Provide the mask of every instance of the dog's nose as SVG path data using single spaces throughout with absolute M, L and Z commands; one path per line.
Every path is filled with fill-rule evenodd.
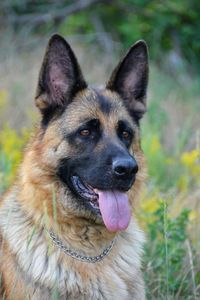
M 113 171 L 116 177 L 123 179 L 124 178 L 128 177 L 128 178 L 133 176 L 137 173 L 138 169 L 138 166 L 136 161 L 133 157 L 130 157 L 126 158 L 115 158 L 113 161 L 112 165 Z

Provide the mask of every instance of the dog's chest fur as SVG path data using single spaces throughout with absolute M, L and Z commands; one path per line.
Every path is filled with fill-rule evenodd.
M 128 231 L 119 234 L 115 241 L 114 247 L 107 257 L 101 261 L 96 263 L 90 263 L 80 262 L 66 255 L 56 246 L 52 246 L 52 241 L 47 239 L 45 232 L 32 228 L 27 218 L 21 210 L 14 197 L 9 199 L 0 209 L 0 226 L 5 240 L 13 256 L 14 264 L 17 264 L 17 276 L 21 278 L 27 292 L 31 299 L 94 299 L 141 299 L 141 287 L 140 264 L 139 258 L 141 253 L 141 249 L 143 236 L 134 221 L 130 225 Z M 9 273 L 9 264 L 7 267 Z

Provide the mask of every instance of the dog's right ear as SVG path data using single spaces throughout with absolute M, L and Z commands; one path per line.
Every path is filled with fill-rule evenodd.
M 79 91 L 87 87 L 77 60 L 69 44 L 59 35 L 55 34 L 50 38 L 43 61 L 39 76 L 38 86 L 37 88 L 35 100 L 36 102 L 36 106 L 40 109 L 42 113 L 50 109 L 51 111 L 58 107 L 64 107 L 71 102 L 74 95 Z
M 145 112 L 146 110 L 146 94 L 148 82 L 148 51 L 146 43 L 141 40 L 133 44 L 125 56 L 114 70 L 108 83 L 107 88 L 118 93 L 121 97 L 125 105 L 133 118 L 138 122 Z

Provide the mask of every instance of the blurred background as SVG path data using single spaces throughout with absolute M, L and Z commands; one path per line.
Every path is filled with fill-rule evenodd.
M 77 56 L 87 80 L 92 84 L 104 84 L 109 78 L 111 71 L 130 45 L 139 39 L 145 39 L 149 47 L 150 61 L 150 79 L 148 97 L 148 111 L 142 121 L 141 128 L 143 139 L 142 146 L 147 160 L 148 170 L 148 178 L 137 213 L 139 220 L 147 235 L 143 266 L 145 275 L 148 299 L 200 299 L 200 260 L 199 256 L 200 246 L 200 115 L 200 35 L 200 0 L 170 0 L 166 1 L 146 0 L 79 0 L 75 1 L 59 0 L 0 0 L 0 163 L 0 195 L 12 182 L 21 159 L 21 151 L 29 137 L 33 127 L 39 119 L 39 114 L 34 106 L 34 97 L 39 69 L 48 39 L 54 32 L 64 36 L 72 46 Z

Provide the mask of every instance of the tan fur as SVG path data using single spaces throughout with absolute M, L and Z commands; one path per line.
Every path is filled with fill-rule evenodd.
M 139 172 L 135 183 L 129 193 L 129 199 L 133 209 L 145 176 L 145 167 L 143 155 L 140 148 L 139 130 L 130 117 L 117 94 L 107 90 L 103 94 L 112 102 L 113 108 L 108 117 L 102 113 L 95 98 L 95 94 L 92 90 L 88 89 L 79 93 L 61 117 L 50 124 L 43 133 L 39 128 L 34 137 L 27 147 L 16 183 L 1 201 L 0 212 L 0 230 L 2 237 L 0 263 L 0 270 L 2 274 L 2 298 L 19 300 L 28 299 L 85 299 L 89 300 L 96 299 L 129 299 L 140 300 L 145 299 L 143 281 L 140 269 L 141 265 L 140 259 L 144 240 L 143 232 L 139 229 L 133 213 L 132 220 L 127 230 L 117 233 L 109 233 L 104 225 L 87 212 L 86 218 L 81 217 L 77 207 L 74 207 L 71 194 L 67 193 L 63 186 L 53 173 L 61 157 L 76 155 L 77 149 L 72 149 L 63 137 L 63 132 L 73 130 L 85 117 L 98 118 L 104 126 L 105 132 L 111 140 L 117 139 L 114 130 L 117 120 L 121 117 L 126 118 L 132 125 L 135 131 L 135 135 L 132 150 L 139 165 Z M 109 243 L 115 236 L 115 244 L 109 255 L 99 262 L 93 264 L 77 261 L 60 251 L 58 247 L 53 244 L 46 231 L 51 228 L 64 243 L 86 255 L 98 255 Z

